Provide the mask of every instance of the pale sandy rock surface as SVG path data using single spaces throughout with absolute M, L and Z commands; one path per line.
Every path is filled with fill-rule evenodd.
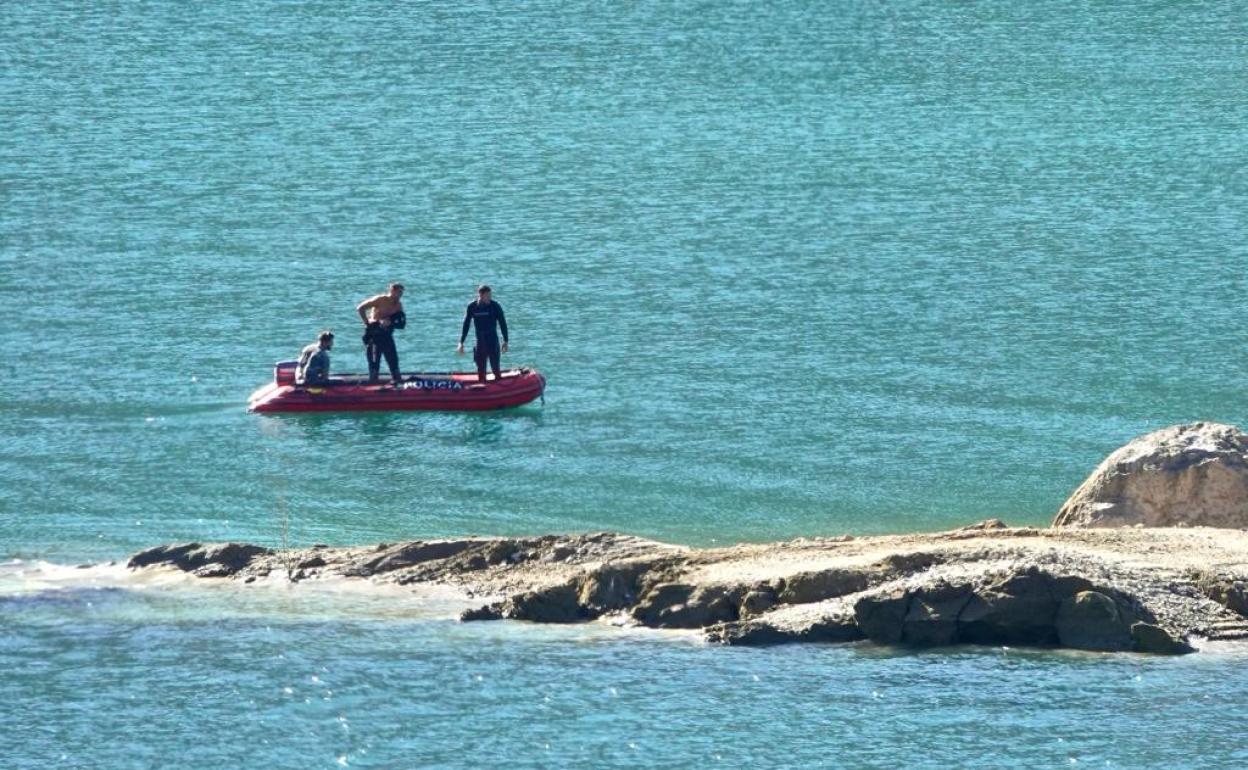
M 471 538 L 398 543 L 355 548 L 318 547 L 282 552 L 240 546 L 165 546 L 135 555 L 134 568 L 177 568 L 205 577 L 247 581 L 285 576 L 296 582 L 341 578 L 382 585 L 455 587 L 473 606 L 464 619 L 509 618 L 542 622 L 579 622 L 600 619 L 654 627 L 703 629 L 709 639 L 731 644 L 871 640 L 926 646 L 966 642 L 1085 646 L 1080 640 L 1106 640 L 1100 648 L 1180 652 L 1184 639 L 1248 637 L 1248 531 L 1204 528 L 1054 529 L 1006 528 L 998 523 L 940 533 L 871 537 L 817 538 L 696 550 L 612 533 L 514 538 Z
M 1147 527 L 1196 526 L 1248 528 L 1248 436 L 1233 426 L 1215 423 L 1195 423 L 1169 427 L 1137 438 L 1108 456 L 1061 507 L 1052 525 L 1059 527 L 1116 527 L 1140 525 Z

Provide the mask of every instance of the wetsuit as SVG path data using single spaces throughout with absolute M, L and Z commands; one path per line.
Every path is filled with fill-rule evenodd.
M 366 355 L 368 364 L 370 381 L 375 381 L 379 378 L 380 364 L 383 357 L 387 363 L 393 382 L 398 383 L 401 379 L 397 351 L 394 341 L 392 327 L 383 327 L 379 320 L 368 323 L 363 339 L 366 349 Z
M 487 359 L 497 380 L 501 376 L 500 347 L 497 329 L 501 329 L 503 343 L 508 341 L 508 330 L 503 310 L 500 304 L 495 301 L 485 304 L 475 300 L 468 304 L 461 331 L 460 344 L 462 345 L 467 335 L 470 323 L 475 327 L 476 343 L 473 353 L 480 382 L 486 382 L 486 365 Z
M 321 349 L 319 343 L 313 343 L 304 347 L 301 352 L 295 376 L 295 383 L 302 385 L 324 384 L 328 381 L 330 368 L 330 357 L 328 351 Z

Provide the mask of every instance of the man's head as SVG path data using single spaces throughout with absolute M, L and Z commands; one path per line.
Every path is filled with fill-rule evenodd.
M 332 348 L 334 339 L 333 331 L 325 330 L 318 335 L 318 342 L 320 347 L 325 350 L 328 350 Z
M 405 288 L 403 284 L 395 282 L 397 283 L 391 283 L 388 288 L 388 293 L 391 298 L 395 299 L 399 299 L 404 292 Z
M 477 291 L 478 299 L 483 302 L 488 303 L 491 298 L 491 287 L 485 284 L 483 284 L 478 287 Z

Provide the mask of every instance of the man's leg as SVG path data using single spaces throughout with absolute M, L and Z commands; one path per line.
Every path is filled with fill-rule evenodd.
M 378 381 L 381 357 L 377 341 L 373 338 L 366 346 L 366 355 L 368 366 L 369 381 L 374 382 Z
M 500 348 L 496 343 L 491 349 L 489 353 L 489 360 L 496 380 L 501 379 L 501 371 L 500 367 L 501 363 L 501 355 Z
M 481 345 L 476 345 L 473 350 L 473 355 L 476 366 L 479 381 L 483 383 L 486 381 L 486 352 Z
M 384 343 L 382 347 L 382 352 L 384 356 L 392 378 L 392 381 L 396 384 L 401 381 L 401 371 L 400 373 L 397 351 L 392 334 L 387 334 L 384 338 Z

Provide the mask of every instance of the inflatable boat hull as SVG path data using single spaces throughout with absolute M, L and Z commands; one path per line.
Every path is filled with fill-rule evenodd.
M 322 386 L 302 386 L 293 384 L 293 374 L 286 361 L 275 366 L 275 381 L 255 391 L 249 399 L 249 411 L 259 413 L 383 411 L 481 411 L 502 409 L 527 404 L 544 396 L 545 377 L 536 370 L 527 368 L 506 370 L 498 380 L 491 375 L 486 383 L 479 383 L 475 372 L 423 373 L 405 375 L 397 388 L 387 380 L 380 383 L 369 383 L 364 375 L 343 375 Z

